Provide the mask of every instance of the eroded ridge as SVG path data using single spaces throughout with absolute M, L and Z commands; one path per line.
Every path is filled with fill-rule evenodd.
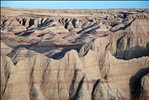
M 144 9 L 140 10 L 134 9 L 125 10 L 123 9 L 103 10 L 51 10 L 31 9 L 1 8 L 2 12 L 1 17 L 1 99 L 4 100 L 149 100 L 149 94 L 148 88 L 149 84 L 149 56 L 149 18 L 149 9 Z M 9 12 L 13 11 L 14 13 L 7 14 L 6 11 Z

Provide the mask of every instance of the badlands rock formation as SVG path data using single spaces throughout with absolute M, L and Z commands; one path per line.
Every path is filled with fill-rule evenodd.
M 66 10 L 60 9 L 62 10 L 25 9 L 5 8 L 1 8 L 2 12 L 1 17 L 1 99 L 4 100 L 148 100 L 149 98 L 149 9 L 124 9 L 102 10 Z
M 149 75 L 148 74 L 144 76 L 141 80 L 141 92 L 140 99 L 147 100 L 145 99 L 149 99 L 149 91 L 148 93 L 149 89 L 149 84 L 148 86 L 149 82 Z

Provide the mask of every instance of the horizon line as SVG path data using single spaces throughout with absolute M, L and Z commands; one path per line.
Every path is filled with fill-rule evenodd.
M 149 9 L 147 8 L 39 8 L 41 7 L 37 8 L 33 8 L 19 7 L 11 7 L 5 6 L 1 6 L 1 8 L 6 8 L 19 9 L 44 9 L 51 10 L 62 9 L 60 10 L 64 9 L 75 10 L 79 9 L 77 10 L 99 10 L 97 9 L 101 10 L 100 9 L 104 10 L 109 9 L 116 9 L 114 10 L 119 9 Z

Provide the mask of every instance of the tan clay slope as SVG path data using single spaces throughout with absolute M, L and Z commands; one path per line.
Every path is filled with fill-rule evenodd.
M 2 30 L 5 31 L 10 31 L 15 33 L 28 31 L 33 29 L 36 30 L 40 31 L 43 30 L 48 32 L 50 30 L 45 30 L 51 27 L 51 29 L 49 29 L 53 32 L 54 31 L 55 33 L 62 32 L 59 30 L 61 30 L 67 33 L 69 29 L 69 31 L 71 31 L 78 32 L 85 28 L 86 28 L 85 30 L 80 33 L 84 33 L 90 31 L 91 31 L 97 28 L 97 29 L 101 27 L 97 27 L 98 24 L 97 23 L 101 22 L 100 19 L 96 19 L 96 17 L 91 18 L 91 19 L 87 17 L 78 18 L 70 17 L 38 17 L 40 18 L 32 17 L 12 17 L 2 16 L 1 21 L 2 21 L 1 26 L 2 24 Z M 109 30 L 105 27 L 103 27 L 102 30 Z M 96 24 L 96 26 L 92 26 L 95 24 Z M 57 30 L 54 29 L 56 28 Z M 90 21 L 91 20 L 93 21 Z M 88 27 L 89 26 L 91 27 Z M 66 29 L 63 29 L 64 28 Z
M 141 80 L 141 88 L 140 91 L 141 89 L 141 94 L 139 99 L 142 100 L 148 100 L 149 98 L 149 74 L 145 75 Z
M 105 65 L 104 63 L 102 70 L 101 68 L 101 74 L 105 76 L 102 76 L 109 80 L 113 80 L 111 81 L 117 86 L 125 93 L 129 96 L 137 93 L 136 88 L 138 88 L 139 81 L 140 81 L 142 77 L 148 73 L 149 73 L 149 57 L 143 57 L 136 59 L 134 59 L 126 61 L 116 59 L 112 56 L 108 57 L 105 61 Z M 142 70 L 142 72 L 139 71 Z
M 123 59 L 128 60 L 126 59 L 138 58 L 143 56 L 147 56 L 149 52 L 149 39 L 148 41 L 149 35 L 149 29 L 147 28 L 148 26 L 149 20 L 144 19 L 142 20 L 136 19 L 124 30 L 119 31 L 108 35 L 109 36 L 103 37 L 101 37 L 97 39 L 92 42 L 89 43 L 84 45 L 81 49 L 79 54 L 81 55 L 79 56 L 83 56 L 89 49 L 100 52 L 102 56 L 103 58 L 104 56 L 104 52 L 105 52 L 109 50 L 116 58 Z M 142 30 L 142 31 L 139 30 L 143 29 Z
M 0 42 L 1 42 L 0 47 L 1 45 L 1 51 L 0 52 L 1 56 L 4 55 L 6 55 L 12 51 L 12 48 L 11 48 L 5 44 L 1 41 Z
M 116 59 L 109 53 L 108 52 L 103 65 L 104 66 L 99 66 L 99 59 L 98 52 L 93 51 L 89 51 L 87 55 L 83 57 L 79 58 L 79 57 L 76 51 L 72 50 L 72 51 L 67 52 L 63 58 L 58 60 L 50 59 L 41 55 L 36 56 L 28 59 L 28 58 L 24 60 L 18 62 L 16 66 L 7 64 L 8 63 L 13 63 L 9 60 L 4 59 L 8 59 L 8 57 L 2 57 L 4 60 L 2 63 L 2 68 L 6 68 L 7 67 L 11 69 L 10 71 L 10 75 L 4 80 L 9 80 L 2 83 L 4 83 L 6 87 L 3 91 L 2 99 L 6 100 L 10 99 L 11 100 L 18 100 L 22 99 L 26 100 L 30 99 L 43 100 L 47 99 L 50 100 L 56 100 L 60 99 L 63 100 L 71 98 L 77 98 L 85 100 L 91 100 L 91 98 L 95 98 L 92 100 L 100 100 L 100 98 L 103 98 L 103 100 L 110 100 L 110 98 L 122 98 L 118 100 L 122 100 L 125 98 L 129 99 L 129 89 L 130 91 L 129 84 L 128 86 L 130 77 L 134 75 L 139 69 L 144 68 L 148 68 L 149 62 L 149 58 L 147 57 L 125 61 Z M 102 86 L 98 85 L 93 89 L 93 85 L 94 85 L 97 80 L 102 78 L 102 77 L 106 79 L 111 80 L 112 83 L 116 84 L 116 87 L 109 83 Z M 6 77 L 6 75 L 2 70 L 2 74 Z M 94 89 L 93 95 L 91 94 Z M 103 92 L 103 95 L 99 94 Z M 105 94 L 106 90 L 108 92 Z M 109 95 L 106 94 L 108 93 Z

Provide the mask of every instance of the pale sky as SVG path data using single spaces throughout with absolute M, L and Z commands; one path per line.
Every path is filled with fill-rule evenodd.
M 53 9 L 51 8 L 58 9 L 74 9 L 72 8 L 77 9 L 99 9 L 116 8 L 149 8 L 149 2 L 148 0 L 144 1 L 127 1 L 129 0 L 125 1 L 120 1 L 116 0 L 118 1 L 1 1 L 1 6 L 4 7 L 22 8 L 49 8 Z

